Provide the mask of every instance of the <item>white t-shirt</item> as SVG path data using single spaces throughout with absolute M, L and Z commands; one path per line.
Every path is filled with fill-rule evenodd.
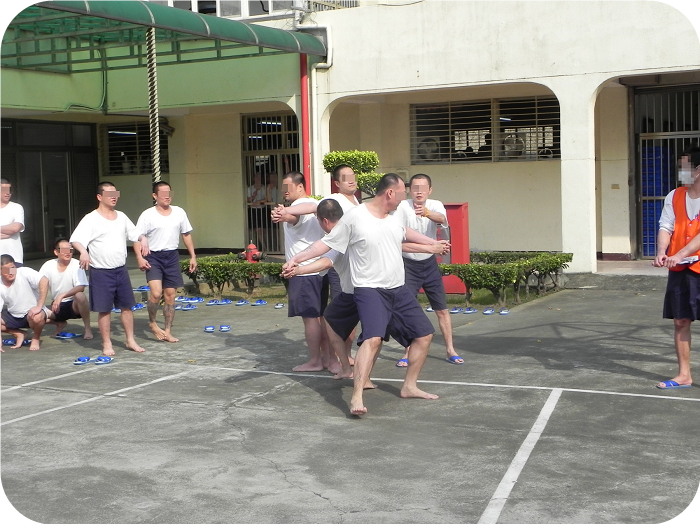
M 334 193 L 322 199 L 321 202 L 324 200 L 331 199 L 336 200 L 340 205 L 344 213 L 355 207 L 359 205 L 359 203 L 354 195 L 352 196 L 353 202 L 347 199 L 343 194 L 339 193 Z
M 321 228 L 315 215 L 313 214 L 307 214 L 299 216 L 297 224 L 293 225 L 287 222 L 283 223 L 285 238 L 285 256 L 287 261 L 310 246 L 316 241 L 322 238 L 325 234 Z M 289 206 L 294 206 L 306 203 L 318 203 L 314 198 L 305 197 L 296 200 Z M 301 264 L 309 264 L 319 258 L 314 258 Z M 317 275 L 317 272 L 306 275 Z
M 349 294 L 353 294 L 354 290 L 349 264 L 349 259 L 347 253 L 342 253 L 335 250 L 331 250 L 322 256 L 331 260 L 334 268 L 339 275 L 341 288 L 342 292 Z
M 70 242 L 80 242 L 89 252 L 92 267 L 100 269 L 113 269 L 125 265 L 127 254 L 126 243 L 127 239 L 133 242 L 138 240 L 140 233 L 128 217 L 122 211 L 117 211 L 117 216 L 115 220 L 108 220 L 95 210 L 84 216 L 71 235 Z
M 20 232 L 13 234 L 10 238 L 1 240 L 2 247 L 0 249 L 1 254 L 8 254 L 12 256 L 16 262 L 23 263 L 23 248 L 19 233 L 25 231 L 25 224 L 24 209 L 20 204 L 13 202 L 9 202 L 6 206 L 0 209 L 0 226 L 6 226 L 16 222 L 23 224 Z
M 136 229 L 147 237 L 150 250 L 154 252 L 178 249 L 181 234 L 189 233 L 193 229 L 189 221 L 186 213 L 181 207 L 175 206 L 171 206 L 171 211 L 169 215 L 162 215 L 155 206 L 143 211 L 137 222 Z
M 437 232 L 438 224 L 431 220 L 425 217 L 418 217 L 415 212 L 412 199 L 408 199 L 401 202 L 394 215 L 403 225 L 429 237 L 437 240 Z M 431 212 L 440 213 L 445 217 L 445 221 L 441 226 L 448 226 L 446 210 L 443 204 L 439 200 L 426 199 L 424 206 Z M 402 253 L 403 257 L 414 260 L 425 260 L 433 256 L 432 254 L 424 253 Z
M 20 318 L 26 315 L 30 309 L 36 306 L 39 295 L 38 286 L 41 276 L 37 271 L 27 267 L 17 268 L 17 274 L 12 285 L 8 287 L 4 283 L 0 282 L 0 295 L 10 314 L 16 318 Z
M 43 264 L 39 271 L 40 277 L 47 277 L 49 284 L 51 301 L 55 300 L 56 296 L 66 292 L 77 286 L 87 286 L 89 285 L 85 271 L 79 265 L 79 260 L 72 258 L 67 267 L 63 272 L 59 271 L 58 259 L 48 261 Z M 71 296 L 63 299 L 62 302 L 69 302 L 75 298 Z
M 401 286 L 405 283 L 405 274 L 401 251 L 401 244 L 405 237 L 405 228 L 392 214 L 382 219 L 373 216 L 364 203 L 347 212 L 329 234 L 322 241 L 332 249 L 347 254 L 352 283 L 355 288 L 361 287 L 391 289 Z
M 673 206 L 673 199 L 676 190 L 674 189 L 665 197 L 664 204 L 659 221 L 659 228 L 664 230 L 671 234 L 674 232 L 675 222 L 675 212 Z M 692 200 L 687 192 L 686 194 L 686 210 L 689 220 L 693 220 L 697 216 L 700 211 L 700 197 Z

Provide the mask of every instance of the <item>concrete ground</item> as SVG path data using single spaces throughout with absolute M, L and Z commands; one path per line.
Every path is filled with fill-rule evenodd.
M 121 326 L 113 319 L 116 359 L 108 365 L 73 366 L 75 357 L 99 355 L 99 339 L 58 341 L 44 335 L 40 352 L 7 349 L 1 360 L 1 480 L 7 498 L 18 512 L 36 522 L 59 523 L 660 523 L 680 515 L 696 495 L 700 478 L 700 387 L 662 392 L 653 385 L 676 374 L 672 322 L 661 319 L 662 291 L 569 289 L 512 309 L 509 315 L 453 314 L 455 346 L 467 362 L 459 367 L 446 362 L 443 341 L 438 331 L 422 375 L 422 388 L 441 397 L 435 401 L 399 398 L 404 370 L 393 366 L 403 352 L 394 341 L 386 344 L 372 376 L 379 389 L 366 392 L 367 415 L 357 419 L 348 413 L 352 382 L 334 380 L 326 373 L 292 373 L 290 368 L 306 360 L 302 322 L 271 306 L 215 306 L 177 313 L 174 332 L 182 341 L 177 344 L 160 343 L 148 332 L 146 310 L 135 312 L 136 332 L 146 354 L 126 351 Z M 203 333 L 204 325 L 231 324 L 231 333 Z M 80 333 L 81 324 L 71 323 L 67 329 Z

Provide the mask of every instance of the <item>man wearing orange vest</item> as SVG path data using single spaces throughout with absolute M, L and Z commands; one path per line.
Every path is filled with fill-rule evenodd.
M 675 331 L 674 336 L 675 346 L 680 372 L 673 378 L 655 385 L 660 389 L 688 388 L 693 384 L 690 369 L 691 323 L 700 318 L 700 251 L 697 247 L 693 249 L 698 243 L 695 239 L 700 237 L 700 147 L 695 147 L 681 154 L 678 179 L 681 185 L 667 195 L 659 222 L 659 228 L 657 244 L 657 255 L 652 265 L 659 267 L 666 266 L 670 269 L 664 303 L 663 317 L 673 319 Z

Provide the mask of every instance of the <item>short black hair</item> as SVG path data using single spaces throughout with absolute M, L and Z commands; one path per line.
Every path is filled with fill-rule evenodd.
M 399 184 L 399 181 L 403 180 L 395 173 L 386 173 L 379 181 L 377 185 L 376 192 L 376 196 L 382 195 L 388 190 Z
M 342 208 L 338 201 L 331 198 L 322 200 L 318 205 L 316 212 L 318 218 L 323 219 L 328 219 L 332 223 L 338 222 L 344 213 Z
M 70 244 L 70 240 L 64 237 L 59 237 L 55 242 L 55 250 L 58 250 L 61 242 L 66 242 Z
M 1 178 L 0 179 L 0 184 L 7 185 L 11 185 L 11 182 L 7 179 L 3 177 Z
M 159 181 L 152 184 L 152 193 L 157 194 L 159 186 L 167 186 L 171 190 L 171 186 L 168 182 L 164 181 Z
M 306 181 L 304 175 L 299 171 L 290 171 L 284 175 L 283 180 L 288 178 L 292 178 L 292 183 L 296 185 L 302 184 L 306 191 Z
M 340 165 L 335 167 L 332 172 L 332 177 L 335 182 L 339 182 L 340 176 L 340 170 L 347 168 L 353 169 L 352 167 L 346 164 L 342 164 Z
M 116 188 L 116 186 L 112 183 L 108 181 L 103 181 L 97 185 L 97 189 L 96 193 L 99 195 L 102 195 L 105 187 L 111 187 L 109 186 Z
M 700 166 L 700 146 L 695 145 L 681 153 L 681 157 L 688 157 L 692 167 L 694 169 Z
M 429 187 L 430 188 L 432 188 L 432 182 L 430 177 L 426 174 L 419 173 L 412 176 L 409 182 L 409 187 L 413 185 L 411 184 L 417 179 L 424 179 L 428 181 Z
M 11 255 L 7 254 L 2 254 L 0 257 L 0 266 L 3 266 L 10 263 L 15 263 L 15 260 Z

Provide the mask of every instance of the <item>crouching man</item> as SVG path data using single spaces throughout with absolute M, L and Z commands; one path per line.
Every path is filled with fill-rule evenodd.
M 4 253 L 0 258 L 1 278 L 2 284 L 0 288 L 0 301 L 8 308 L 2 311 L 2 317 L 1 330 L 14 336 L 17 342 L 10 348 L 20 348 L 24 342 L 26 334 L 25 329 L 33 329 L 33 336 L 29 350 L 36 351 L 40 349 L 40 337 L 49 312 L 40 299 L 39 289 L 40 275 L 37 271 L 27 267 L 16 268 L 13 256 Z

